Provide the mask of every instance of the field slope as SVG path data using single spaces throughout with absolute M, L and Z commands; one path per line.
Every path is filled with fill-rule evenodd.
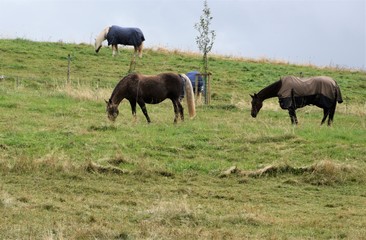
M 111 49 L 103 48 L 97 56 L 90 45 L 40 42 L 21 39 L 9 40 L 1 39 L 0 45 L 0 239 L 364 239 L 366 231 L 366 73 L 361 71 L 293 65 L 285 63 L 215 56 L 208 59 L 213 76 L 211 106 L 198 105 L 196 118 L 173 124 L 173 107 L 169 101 L 147 107 L 152 123 L 148 124 L 139 108 L 136 122 L 132 117 L 129 102 L 123 101 L 119 108 L 120 114 L 115 123 L 109 122 L 106 116 L 104 99 L 108 99 L 115 85 L 128 72 L 131 48 L 123 48 L 117 57 L 112 58 Z M 326 75 L 336 79 L 341 88 L 345 102 L 337 107 L 333 127 L 320 126 L 322 111 L 312 106 L 298 110 L 299 126 L 291 126 L 287 112 L 280 109 L 276 99 L 268 100 L 256 119 L 250 117 L 250 93 L 255 93 L 283 75 L 305 76 Z M 199 55 L 163 49 L 145 49 L 143 58 L 138 61 L 136 71 L 146 74 L 169 72 L 183 73 L 200 68 L 201 59 Z M 69 53 L 71 58 L 69 83 L 67 79 Z

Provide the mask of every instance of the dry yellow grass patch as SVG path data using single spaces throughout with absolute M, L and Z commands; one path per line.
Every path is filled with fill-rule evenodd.
M 64 93 L 69 96 L 75 99 L 82 100 L 89 100 L 96 101 L 105 99 L 105 100 L 109 99 L 111 92 L 112 94 L 112 89 L 101 88 L 93 89 L 92 88 L 87 86 L 83 86 L 73 87 L 69 85 L 64 86 L 66 87 L 60 88 L 58 90 L 59 92 Z

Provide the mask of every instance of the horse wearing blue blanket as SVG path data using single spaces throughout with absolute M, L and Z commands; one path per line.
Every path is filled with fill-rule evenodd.
M 113 54 L 111 55 L 115 56 L 118 52 L 118 44 L 134 46 L 134 58 L 138 51 L 138 54 L 141 59 L 142 55 L 143 43 L 145 40 L 144 36 L 142 32 L 139 28 L 129 28 L 121 27 L 114 25 L 104 28 L 100 33 L 95 40 L 95 50 L 97 54 L 102 46 L 102 42 L 106 40 L 108 41 L 108 46 L 112 45 Z
M 187 73 L 186 74 L 186 75 L 190 80 L 192 84 L 194 93 L 203 93 L 204 91 L 204 81 L 201 74 L 197 71 L 192 71 Z M 196 87 L 196 78 L 198 81 L 197 86 L 197 90 L 195 89 Z
M 204 81 L 201 74 L 197 71 L 191 71 L 187 73 L 186 74 L 186 75 L 190 81 L 192 86 L 193 86 L 193 91 L 196 97 L 197 97 L 196 101 L 199 102 L 203 101 L 202 100 L 202 95 L 204 92 Z M 184 94 L 183 92 L 180 98 L 182 99 L 184 98 Z M 195 81 L 198 80 L 197 82 Z M 197 90 L 196 88 L 197 86 Z

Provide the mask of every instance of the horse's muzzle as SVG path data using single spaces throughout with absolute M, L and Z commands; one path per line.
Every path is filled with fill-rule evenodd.
M 119 114 L 118 112 L 115 112 L 111 114 L 108 114 L 108 119 L 113 122 L 115 121 Z
M 251 112 L 251 116 L 254 118 L 256 118 L 257 114 L 257 112 Z
M 108 115 L 108 119 L 113 122 L 116 120 L 116 117 L 111 115 Z

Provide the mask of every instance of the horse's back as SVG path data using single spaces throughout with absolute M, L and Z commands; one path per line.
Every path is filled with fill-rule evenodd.
M 278 93 L 278 97 L 280 102 L 281 109 L 287 109 L 295 104 L 296 108 L 303 107 L 310 104 L 316 105 L 320 107 L 330 107 L 334 105 L 335 100 L 340 103 L 343 101 L 340 90 L 335 80 L 330 77 L 324 76 L 319 76 L 308 78 L 301 79 L 297 77 L 292 76 L 282 77 L 281 80 L 282 85 Z
M 182 80 L 178 74 L 172 73 L 164 73 L 160 74 L 151 76 L 142 76 L 144 82 L 150 86 L 148 87 L 163 89 L 167 91 L 168 92 L 174 92 L 172 93 L 178 92 L 182 87 Z
M 146 84 L 153 84 L 157 86 L 162 85 L 168 86 L 178 84 L 181 80 L 178 74 L 172 73 L 160 73 L 162 74 L 154 75 L 150 75 L 136 74 L 137 80 L 138 78 L 140 82 Z
M 145 41 L 144 35 L 143 35 L 142 31 L 138 28 L 127 28 L 114 25 L 112 25 L 109 29 L 107 36 L 108 45 L 115 45 L 119 44 L 136 46 L 140 46 L 143 41 Z
M 331 99 L 335 99 L 335 89 L 338 88 L 337 84 L 331 77 L 323 76 L 319 76 L 308 78 L 303 78 L 303 79 L 296 77 L 290 76 L 285 77 L 281 78 L 282 86 L 278 94 L 279 98 L 287 98 L 292 96 L 296 97 L 300 97 L 316 95 L 322 95 Z
M 140 95 L 146 103 L 158 103 L 162 101 L 167 98 L 174 99 L 178 99 L 183 91 L 183 87 L 182 80 L 178 74 L 170 73 L 164 73 L 156 75 L 148 75 L 136 74 L 135 76 L 138 86 L 138 91 Z

